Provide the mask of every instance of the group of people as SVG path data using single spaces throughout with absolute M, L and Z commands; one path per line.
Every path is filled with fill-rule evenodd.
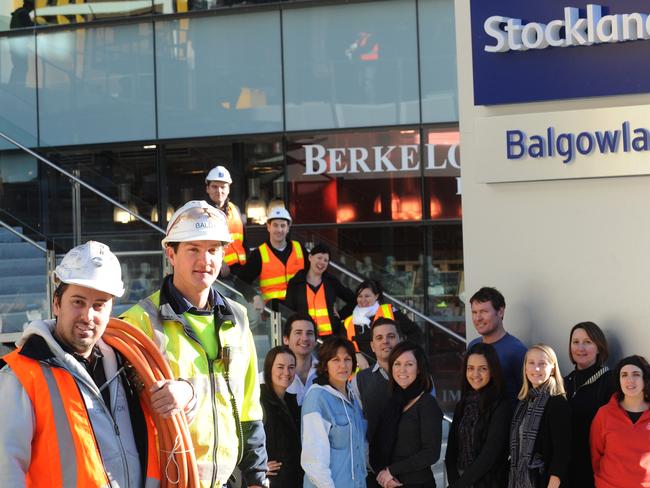
M 2 358 L 0 373 L 0 409 L 6 421 L 0 423 L 0 486 L 67 487 L 156 487 L 166 475 L 166 455 L 156 448 L 155 416 L 186 415 L 201 488 L 247 486 L 342 488 L 373 487 L 435 487 L 431 467 L 440 457 L 443 419 L 418 327 L 382 301 L 379 283 L 364 281 L 353 295 L 327 277 L 328 251 L 321 245 L 308 254 L 300 243 L 286 240 L 291 219 L 285 208 L 272 209 L 268 224 L 269 240 L 248 255 L 235 222 L 240 214 L 227 200 L 229 173 L 220 166 L 212 171 L 205 190 L 220 195 L 227 213 L 203 201 L 190 201 L 177 210 L 170 220 L 161 245 L 174 270 L 156 291 L 122 314 L 121 318 L 151 338 L 165 358 L 175 379 L 160 380 L 144 393 L 120 353 L 102 340 L 116 299 L 125 293 L 119 261 L 106 245 L 92 240 L 69 251 L 54 271 L 53 320 L 33 321 L 24 331 L 15 350 Z M 482 288 L 471 299 L 472 321 L 480 337 L 470 344 L 464 358 L 461 397 L 454 415 L 445 458 L 451 487 L 545 488 L 557 486 L 611 488 L 650 487 L 650 369 L 644 357 L 628 356 L 609 372 L 607 340 L 598 326 L 590 322 L 578 323 L 570 332 L 569 356 L 576 369 L 563 379 L 554 350 L 541 343 L 528 348 L 504 329 L 505 298 L 494 288 Z M 243 306 L 221 295 L 212 286 L 226 264 L 228 272 L 259 281 L 262 304 L 278 300 L 294 303 L 296 310 L 283 327 L 283 345 L 273 348 L 265 358 L 260 387 L 254 341 Z M 347 303 L 336 311 L 332 293 Z

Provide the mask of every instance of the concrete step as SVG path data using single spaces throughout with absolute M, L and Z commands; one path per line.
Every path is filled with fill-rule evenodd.
M 30 244 L 26 242 L 20 242 L 16 243 L 0 243 L 0 260 L 7 259 L 17 259 L 41 257 L 45 255 L 43 252 Z M 46 243 L 39 242 L 44 248 Z
M 41 257 L 16 259 L 8 259 L 0 260 L 0 276 L 6 277 L 13 276 L 36 275 L 40 274 L 44 277 L 46 273 L 46 260 L 44 256 Z
M 23 293 L 25 294 L 1 295 L 0 298 L 0 314 L 19 312 L 36 309 L 42 309 L 50 305 L 45 303 L 46 301 L 46 293 Z
M 46 292 L 46 278 L 44 273 L 39 275 L 12 276 L 6 277 L 0 277 L 0 295 L 13 295 L 25 293 Z
M 23 242 L 22 239 L 4 228 L 0 228 L 0 243 L 16 243 Z M 13 227 L 15 231 L 22 233 L 22 227 Z

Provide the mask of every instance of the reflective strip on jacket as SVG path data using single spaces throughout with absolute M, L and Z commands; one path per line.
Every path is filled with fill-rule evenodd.
M 306 284 L 306 290 L 308 310 L 309 315 L 313 318 L 316 323 L 319 336 L 327 336 L 332 334 L 332 326 L 328 311 L 325 294 L 325 287 L 322 283 L 315 294 L 309 284 Z
M 297 241 L 291 241 L 292 250 L 287 260 L 286 265 L 272 252 L 267 243 L 263 243 L 259 248 L 262 264 L 259 280 L 262 296 L 265 302 L 274 299 L 285 300 L 288 281 L 299 271 L 304 268 L 304 259 L 301 244 Z
M 394 315 L 392 307 L 390 304 L 381 304 L 374 316 L 372 320 L 370 326 L 376 320 L 382 317 L 394 320 Z M 355 339 L 356 335 L 355 325 L 352 323 L 353 315 L 351 315 L 345 319 L 343 323 L 346 330 L 348 339 L 353 342 L 356 351 L 358 352 L 359 350 L 357 343 Z
M 225 247 L 223 260 L 227 265 L 231 266 L 234 264 L 245 265 L 247 260 L 246 253 L 243 242 L 244 242 L 244 228 L 240 212 L 236 205 L 231 202 L 228 202 L 227 224 L 231 235 L 232 242 Z
M 88 410 L 74 376 L 64 368 L 49 365 L 22 355 L 19 349 L 7 354 L 3 359 L 11 369 L 30 399 L 35 421 L 34 435 L 32 441 L 30 462 L 25 481 L 27 487 L 57 488 L 80 487 L 89 488 L 110 486 L 91 421 L 88 415 Z M 146 478 L 145 488 L 153 488 L 160 486 L 160 474 L 155 427 L 153 421 L 143 408 L 147 425 L 148 444 Z
M 262 420 L 259 385 L 257 378 L 257 362 L 253 338 L 248 325 L 245 308 L 226 298 L 235 320 L 224 320 L 218 330 L 220 348 L 230 347 L 230 370 L 235 373 L 228 379 L 236 405 L 238 420 L 234 415 L 228 386 L 224 361 L 220 359 L 210 360 L 193 330 L 183 315 L 175 314 L 168 303 L 160 307 L 160 290 L 122 314 L 123 319 L 139 328 L 155 341 L 168 361 L 174 377 L 188 380 L 194 387 L 197 403 L 190 420 L 190 433 L 196 456 L 202 487 L 219 487 L 226 482 L 240 460 L 242 445 L 240 441 L 242 422 Z M 210 315 L 204 319 L 212 321 L 214 316 Z M 194 321 L 203 317 L 193 316 Z

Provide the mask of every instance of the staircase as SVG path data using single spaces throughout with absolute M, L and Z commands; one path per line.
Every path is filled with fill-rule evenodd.
M 17 333 L 21 332 L 25 323 L 38 318 L 47 318 L 49 307 L 46 289 L 47 280 L 46 271 L 46 257 L 44 253 L 5 229 L 0 229 L 0 333 Z M 22 234 L 22 228 L 14 228 Z M 40 243 L 45 247 L 45 243 Z

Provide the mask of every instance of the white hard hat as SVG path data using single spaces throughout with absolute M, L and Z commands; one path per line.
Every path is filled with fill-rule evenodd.
M 224 243 L 229 243 L 232 241 L 225 214 L 220 210 L 210 205 L 205 200 L 194 200 L 188 202 L 176 211 L 171 218 L 167 227 L 166 236 L 161 242 L 163 247 L 168 243 L 192 241 L 220 241 Z
M 205 183 L 207 184 L 211 181 L 220 181 L 225 182 L 232 185 L 232 179 L 229 171 L 223 166 L 217 166 L 211 169 L 205 179 Z
M 292 221 L 291 217 L 288 211 L 283 207 L 278 206 L 271 209 L 267 216 L 267 221 L 270 221 L 274 219 L 282 219 L 288 221 L 290 224 Z
M 96 241 L 89 241 L 84 244 L 74 248 L 67 253 L 54 271 L 55 277 L 63 283 L 77 285 L 108 293 L 116 297 L 121 297 L 124 293 L 124 286 L 122 280 L 121 267 L 117 257 L 112 253 L 107 245 Z

